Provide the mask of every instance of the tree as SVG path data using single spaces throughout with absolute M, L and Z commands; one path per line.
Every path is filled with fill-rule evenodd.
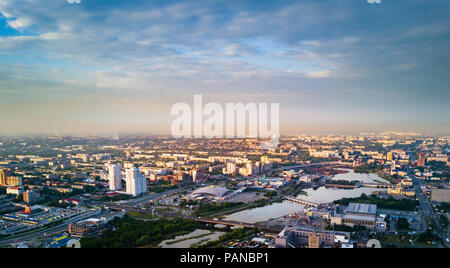
M 410 225 L 407 219 L 405 218 L 399 218 L 397 221 L 397 230 L 402 231 L 409 231 L 410 229 Z

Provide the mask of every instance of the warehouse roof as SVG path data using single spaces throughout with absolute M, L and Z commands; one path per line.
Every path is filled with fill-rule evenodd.
M 377 206 L 375 205 L 370 204 L 366 204 L 350 203 L 347 208 L 346 213 L 363 214 L 370 214 L 375 215 L 377 210 Z

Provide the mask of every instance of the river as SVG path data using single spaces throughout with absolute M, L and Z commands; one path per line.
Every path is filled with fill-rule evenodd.
M 250 209 L 234 213 L 225 217 L 225 220 L 240 221 L 242 222 L 253 223 L 259 222 L 281 217 L 295 212 L 299 212 L 303 210 L 304 206 L 299 204 L 288 201 L 284 201 L 281 203 L 276 203 L 263 207 L 252 209 Z M 313 188 L 305 189 L 306 195 L 298 195 L 297 197 L 301 199 L 318 203 L 329 203 L 344 198 L 352 198 L 359 197 L 362 193 L 369 195 L 376 191 L 380 191 L 380 189 L 370 188 L 342 189 L 321 187 L 315 190 Z M 361 181 L 365 183 L 386 183 L 386 181 L 376 174 L 370 174 L 354 173 L 353 170 L 345 170 L 349 173 L 335 175 L 332 179 L 334 180 Z

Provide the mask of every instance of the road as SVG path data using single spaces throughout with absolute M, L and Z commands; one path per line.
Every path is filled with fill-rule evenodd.
M 43 237 L 44 235 L 48 237 L 66 231 L 68 225 L 82 220 L 87 219 L 101 212 L 99 209 L 94 211 L 88 211 L 81 214 L 72 218 L 66 220 L 60 225 L 48 228 L 30 233 L 22 235 L 11 237 L 0 241 L 0 246 L 8 246 L 17 241 L 24 242 L 29 241 Z M 151 194 L 135 199 L 123 202 L 123 204 L 132 207 L 137 207 L 150 201 L 158 200 L 166 195 L 172 195 L 184 191 L 181 189 L 175 189 L 163 193 Z M 111 205 L 115 203 L 104 203 L 104 205 Z M 167 216 L 175 216 L 169 213 L 171 215 L 164 215 Z
M 22 235 L 15 237 L 5 239 L 0 241 L 0 246 L 8 246 L 17 241 L 24 242 L 32 240 L 43 237 L 45 233 L 45 236 L 51 236 L 63 232 L 67 229 L 68 224 L 80 221 L 91 217 L 99 213 L 101 210 L 96 210 L 92 211 L 88 211 L 81 214 L 72 218 L 66 220 L 61 224 L 57 226 L 48 228 L 42 230 L 27 234 Z
M 262 224 L 244 223 L 246 222 L 229 221 L 214 219 L 209 219 L 198 217 L 194 217 L 187 215 L 178 213 L 163 211 L 158 211 L 155 209 L 142 209 L 142 207 L 123 204 L 103 203 L 103 205 L 108 207 L 112 209 L 127 211 L 133 211 L 142 212 L 155 215 L 164 217 L 177 218 L 187 219 L 204 223 L 211 224 L 217 224 L 229 226 L 235 226 L 251 228 L 255 228 L 264 229 L 264 228 L 273 229 L 272 227 Z
M 153 201 L 159 199 L 160 199 L 166 195 L 171 195 L 179 193 L 185 190 L 183 189 L 173 189 L 175 190 L 171 190 L 161 193 L 149 194 L 142 197 L 138 198 L 123 202 L 125 204 L 134 204 L 136 205 L 145 203 L 149 201 Z
M 447 248 L 450 248 L 450 244 L 446 240 L 447 237 L 445 231 L 441 229 L 439 219 L 434 210 L 432 205 L 423 192 L 421 188 L 422 184 L 422 181 L 416 178 L 412 171 L 409 171 L 409 176 L 412 178 L 415 189 L 416 195 L 418 199 L 420 204 L 419 208 L 422 214 L 422 223 L 425 228 L 429 227 L 426 222 L 425 219 L 427 216 L 433 221 L 437 231 L 438 235 L 441 239 Z

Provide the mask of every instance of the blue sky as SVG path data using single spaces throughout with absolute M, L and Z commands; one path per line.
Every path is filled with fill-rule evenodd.
M 192 103 L 194 94 L 203 94 L 205 101 L 224 102 L 280 102 L 283 133 L 322 132 L 349 132 L 375 130 L 413 130 L 438 133 L 449 132 L 450 38 L 450 2 L 446 0 L 383 0 L 381 4 L 370 4 L 365 0 L 229 1 L 82 0 L 80 4 L 70 4 L 64 0 L 0 0 L 0 133 L 55 133 L 143 132 L 166 133 L 170 130 L 170 109 L 177 101 Z

